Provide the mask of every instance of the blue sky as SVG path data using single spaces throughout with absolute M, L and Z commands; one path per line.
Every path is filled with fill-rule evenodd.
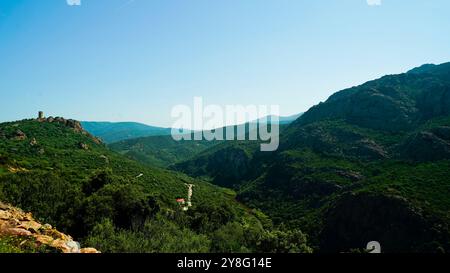
M 368 5 L 366 0 L 95 0 L 81 0 L 81 6 L 68 6 L 65 0 L 0 0 L 0 122 L 34 117 L 39 109 L 47 114 L 82 120 L 134 121 L 169 127 L 173 121 L 170 117 L 171 108 L 177 104 L 193 105 L 193 96 L 202 96 L 206 104 L 254 104 L 279 105 L 282 116 L 305 111 L 337 91 L 388 74 L 400 73 L 424 63 L 440 63 L 450 61 L 450 0 L 382 0 L 380 5 Z

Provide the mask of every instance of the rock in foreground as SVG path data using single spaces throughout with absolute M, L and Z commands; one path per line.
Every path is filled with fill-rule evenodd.
M 23 244 L 27 242 L 36 246 L 36 249 L 43 246 L 55 249 L 57 252 L 68 253 L 100 253 L 99 251 L 93 248 L 81 248 L 78 242 L 74 241 L 72 237 L 58 231 L 48 224 L 41 224 L 33 218 L 31 213 L 26 213 L 19 209 L 9 205 L 0 202 L 0 237 L 10 236 L 20 238 Z

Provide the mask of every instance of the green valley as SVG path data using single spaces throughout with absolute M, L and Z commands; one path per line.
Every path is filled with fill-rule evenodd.
M 435 66 L 427 65 L 404 74 L 387 76 L 334 94 L 325 102 L 313 107 L 289 126 L 281 130 L 279 151 L 270 154 L 261 152 L 255 143 L 227 143 L 207 149 L 188 161 L 178 163 L 172 168 L 195 177 L 201 177 L 219 185 L 233 187 L 238 193 L 237 198 L 251 207 L 260 209 L 271 217 L 274 223 L 300 228 L 308 233 L 316 250 L 326 252 L 343 252 L 363 247 L 369 240 L 379 240 L 387 252 L 437 252 L 449 250 L 450 220 L 450 182 L 449 178 L 450 155 L 450 64 Z
M 386 76 L 336 93 L 326 101 L 315 106 L 292 122 L 280 124 L 280 148 L 274 152 L 260 152 L 260 141 L 239 140 L 199 141 L 190 140 L 176 141 L 169 135 L 151 136 L 128 139 L 106 145 L 98 138 L 85 131 L 79 122 L 62 118 L 32 119 L 0 124 L 0 200 L 32 212 L 39 220 L 53 225 L 84 243 L 105 252 L 356 252 L 363 250 L 367 242 L 375 240 L 381 243 L 385 252 L 450 252 L 450 90 L 450 68 L 448 64 L 422 66 L 403 74 Z M 183 210 L 188 184 L 193 184 L 192 207 Z M 14 251 L 22 251 L 4 241 L 2 248 Z M 246 123 L 245 137 L 251 132 Z

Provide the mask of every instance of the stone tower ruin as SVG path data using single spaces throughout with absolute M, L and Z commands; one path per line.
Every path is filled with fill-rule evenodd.
M 43 111 L 39 111 L 38 114 L 38 119 L 44 119 L 44 115 Z

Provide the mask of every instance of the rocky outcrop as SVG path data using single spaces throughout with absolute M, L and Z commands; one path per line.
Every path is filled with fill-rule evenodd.
M 421 162 L 426 161 L 432 161 L 446 159 L 450 159 L 450 127 L 444 126 L 421 132 L 416 134 L 411 137 L 400 147 L 400 151 L 403 156 L 407 158 L 412 160 Z
M 45 246 L 56 249 L 58 251 L 64 253 L 98 253 L 100 252 L 93 248 L 81 248 L 78 242 L 74 241 L 72 237 L 58 231 L 48 224 L 42 224 L 34 219 L 31 213 L 26 213 L 19 209 L 9 205 L 0 202 L 0 237 L 5 236 L 16 236 L 23 239 L 22 244 L 27 242 L 34 245 L 38 248 L 41 246 Z
M 336 119 L 343 119 L 350 123 L 363 127 L 381 130 L 394 131 L 409 129 L 412 125 L 412 120 L 415 120 L 418 115 L 418 110 L 415 108 L 413 103 L 409 103 L 409 98 L 404 98 L 403 91 L 395 89 L 396 83 L 391 83 L 381 86 L 376 86 L 373 82 L 368 84 L 339 92 L 330 97 L 326 102 L 311 108 L 305 115 L 301 117 L 297 123 L 304 124 L 320 120 L 333 118 Z M 385 78 L 381 80 L 386 83 L 392 79 Z
M 25 168 L 21 167 L 8 166 L 7 168 L 9 172 L 14 173 L 28 172 L 30 171 Z
M 88 136 L 97 144 L 102 144 L 102 142 L 99 138 L 95 137 L 84 130 L 80 122 L 76 120 L 71 119 L 67 119 L 60 117 L 51 117 L 51 116 L 47 118 L 38 118 L 37 120 L 38 122 L 59 123 L 71 128 L 76 132 L 81 133 Z
M 364 177 L 361 173 L 355 171 L 349 170 L 335 170 L 335 173 L 340 176 L 345 178 L 353 182 L 356 182 L 361 180 L 365 178 Z
M 371 159 L 384 159 L 389 157 L 387 151 L 380 145 L 374 141 L 370 139 L 363 139 L 357 142 L 356 142 L 354 146 L 349 150 L 349 154 L 355 155 L 356 156 L 360 158 Z
M 37 145 L 38 144 L 36 139 L 34 138 L 32 138 L 31 142 L 30 140 L 30 145 L 33 146 Z
M 103 161 L 107 164 L 109 164 L 109 158 L 107 156 L 103 155 L 102 155 L 99 157 L 103 160 L 105 160 Z
M 78 145 L 80 149 L 87 150 L 89 150 L 89 145 L 88 145 L 84 143 L 79 143 Z
M 385 147 L 369 137 L 360 133 L 346 124 L 338 122 L 333 123 L 319 122 L 296 128 L 294 127 L 288 128 L 288 137 L 286 142 L 281 144 L 282 149 L 304 148 L 303 147 L 309 148 L 316 152 L 327 155 L 351 157 L 366 160 L 375 160 L 389 158 L 389 154 Z
M 83 130 L 83 129 L 80 122 L 72 119 L 65 119 L 61 117 L 50 117 L 46 118 L 36 119 L 40 122 L 56 123 L 60 123 L 75 130 L 77 132 L 82 132 Z
M 22 141 L 20 140 L 25 140 L 27 137 L 25 133 L 19 129 L 17 129 L 15 133 L 14 139 L 17 140 Z

